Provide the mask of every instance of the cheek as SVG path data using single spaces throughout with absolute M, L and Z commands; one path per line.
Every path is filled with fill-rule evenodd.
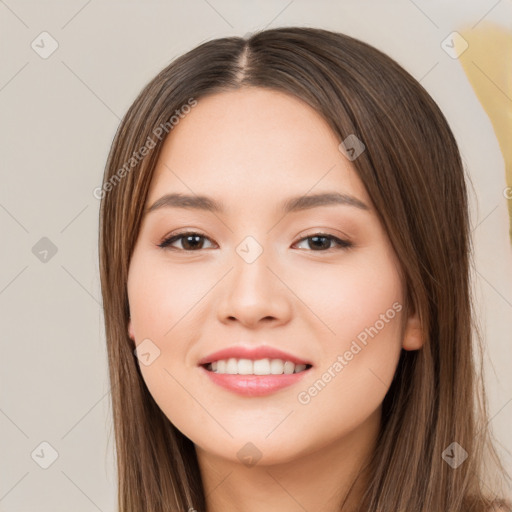
M 361 339 L 365 337 L 365 332 L 377 324 L 377 329 L 382 332 L 380 338 L 382 344 L 400 341 L 398 328 L 399 322 L 394 321 L 403 307 L 402 284 L 394 259 L 381 250 L 357 256 L 341 264 L 333 265 L 320 265 L 313 271 L 299 273 L 300 279 L 295 278 L 294 287 L 310 312 L 304 311 L 302 316 L 319 325 L 318 319 L 326 328 L 325 335 L 318 337 L 318 341 L 324 341 L 325 352 L 340 351 L 362 332 Z M 291 274 L 287 280 L 293 279 Z
M 207 280 L 197 279 L 197 275 L 185 269 L 176 268 L 172 269 L 163 262 L 146 262 L 140 265 L 138 261 L 132 261 L 128 283 L 128 292 L 131 316 L 135 337 L 137 341 L 147 338 L 164 341 L 172 337 L 180 322 L 194 309 L 200 308 L 200 303 L 209 287 Z
M 315 315 L 329 328 L 317 341 L 322 344 L 322 357 L 315 380 L 302 388 L 303 395 L 298 397 L 299 404 L 315 403 L 315 407 L 343 414 L 343 410 L 360 411 L 363 415 L 379 405 L 385 395 L 394 375 L 401 350 L 401 328 L 403 304 L 401 277 L 393 257 L 382 257 L 382 250 L 379 259 L 369 252 L 367 257 L 335 268 L 326 266 L 303 280 L 301 297 Z
M 200 310 L 200 302 L 210 286 L 203 280 L 195 278 L 190 272 L 173 270 L 164 263 L 139 259 L 135 253 L 130 266 L 128 286 L 131 320 L 136 342 L 139 367 L 145 383 L 154 400 L 178 429 L 186 428 L 195 416 L 200 416 L 203 411 L 197 405 L 186 390 L 191 387 L 187 381 L 192 369 L 185 366 L 187 352 L 194 341 L 194 329 L 197 330 L 197 324 L 194 320 Z

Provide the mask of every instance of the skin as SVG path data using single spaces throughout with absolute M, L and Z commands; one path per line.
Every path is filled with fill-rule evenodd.
M 203 479 L 209 511 L 337 511 L 358 469 L 374 448 L 381 415 L 381 405 L 393 377 L 401 350 L 418 350 L 422 344 L 419 321 L 414 313 L 404 319 L 405 296 L 397 259 L 365 189 L 352 164 L 338 148 L 341 141 L 317 112 L 294 96 L 258 88 L 246 88 L 200 98 L 196 107 L 176 126 L 164 143 L 149 190 L 146 207 L 168 192 L 207 195 L 225 203 L 225 214 L 166 206 L 145 214 L 129 267 L 128 290 L 131 318 L 127 332 L 137 345 L 149 338 L 161 353 L 149 366 L 140 364 L 142 375 L 153 397 L 169 420 L 194 442 Z M 198 359 L 213 352 L 236 344 L 251 346 L 267 344 L 311 361 L 313 366 L 299 383 L 262 397 L 243 397 L 216 385 L 198 368 Z M 359 334 L 377 322 L 395 303 L 404 306 L 314 397 L 307 403 L 299 403 L 298 394 L 308 390 L 348 350 Z M 278 207 L 286 198 L 320 192 L 338 192 L 352 195 L 370 207 L 366 210 L 347 205 L 328 205 L 283 215 Z M 165 238 L 182 230 L 198 232 L 205 237 L 195 250 L 182 238 L 173 243 L 174 250 L 157 247 Z M 235 250 L 248 235 L 254 237 L 264 251 L 253 263 L 247 263 Z M 236 454 L 250 441 L 262 457 L 250 468 Z M 306 237 L 318 233 L 333 235 L 354 245 L 343 249 L 327 239 L 316 244 Z M 352 510 L 365 485 L 363 475 L 343 510 Z M 255 448 L 244 448 L 255 456 Z

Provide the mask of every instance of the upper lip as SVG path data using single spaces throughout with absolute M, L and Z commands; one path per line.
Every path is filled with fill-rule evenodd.
M 286 361 L 290 361 L 296 364 L 300 364 L 311 365 L 311 362 L 270 346 L 261 345 L 256 347 L 234 346 L 223 349 L 210 354 L 200 359 L 197 365 L 203 365 L 220 360 L 225 360 L 230 358 L 258 360 L 267 358 L 270 359 L 280 359 Z

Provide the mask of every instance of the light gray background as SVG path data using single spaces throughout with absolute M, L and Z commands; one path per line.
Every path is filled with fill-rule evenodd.
M 476 189 L 472 194 L 474 238 L 478 273 L 475 285 L 486 345 L 486 378 L 489 390 L 491 422 L 507 467 L 512 470 L 510 427 L 512 423 L 511 329 L 512 325 L 512 255 L 508 235 L 503 158 L 489 120 L 473 92 L 458 61 L 449 57 L 440 46 L 446 36 L 466 23 L 474 25 L 484 19 L 512 23 L 512 0 L 490 0 L 449 2 L 418 0 L 382 1 L 310 1 L 298 0 L 252 1 L 217 0 L 171 1 L 118 1 L 92 0 L 44 1 L 0 0 L 0 82 L 1 154 L 0 223 L 2 231 L 2 261 L 0 267 L 0 299 L 2 347 L 0 417 L 1 445 L 0 511 L 113 511 L 117 501 L 106 358 L 97 261 L 98 201 L 92 193 L 100 185 L 106 156 L 120 119 L 145 83 L 177 56 L 208 39 L 250 32 L 261 28 L 294 25 L 316 26 L 343 32 L 367 41 L 392 56 L 419 80 L 439 104 L 454 131 Z M 30 45 L 45 30 L 58 42 L 58 49 L 44 60 Z M 32 248 L 44 236 L 58 248 L 56 254 L 42 262 Z M 40 443 L 48 442 L 59 455 L 53 464 L 44 470 L 38 463 L 50 462 L 51 449 Z

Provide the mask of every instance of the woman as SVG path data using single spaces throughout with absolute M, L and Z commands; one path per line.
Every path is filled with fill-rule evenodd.
M 456 142 L 441 111 L 419 83 L 390 58 L 369 45 L 348 36 L 319 29 L 294 27 L 261 31 L 246 39 L 233 37 L 206 42 L 174 61 L 147 85 L 127 112 L 112 144 L 101 191 L 100 260 L 119 475 L 119 511 L 161 511 L 300 510 L 331 511 L 486 511 L 509 507 L 485 479 L 484 454 L 500 466 L 486 427 L 485 402 L 473 367 L 468 212 L 464 172 Z

